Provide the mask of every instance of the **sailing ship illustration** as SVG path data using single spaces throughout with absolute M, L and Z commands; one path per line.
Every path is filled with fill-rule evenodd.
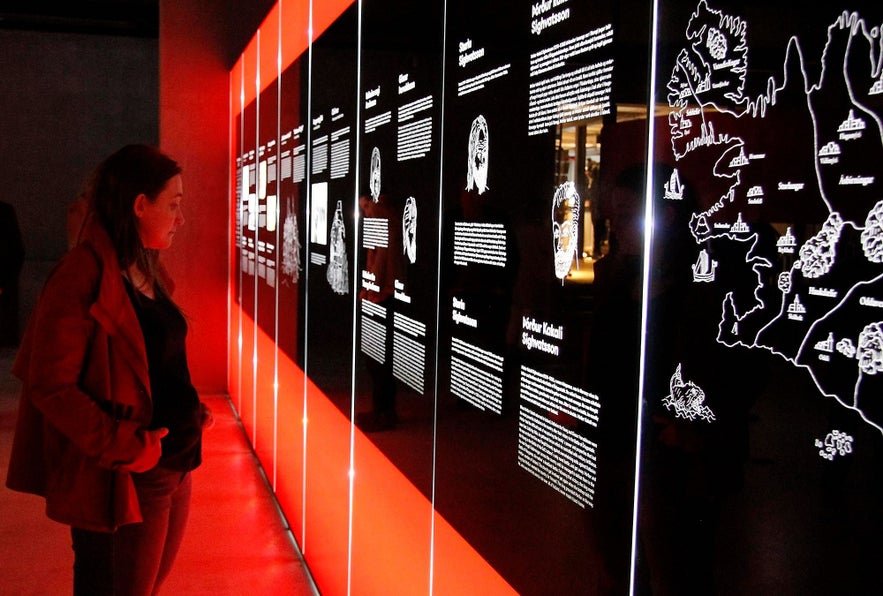
M 683 200 L 684 194 L 684 189 L 677 169 L 674 169 L 669 179 L 664 185 L 664 198 L 670 200 Z
M 718 262 L 710 258 L 706 250 L 702 249 L 699 254 L 697 262 L 692 265 L 693 275 L 694 281 L 699 282 L 710 282 L 714 280 L 715 272 L 718 265 Z

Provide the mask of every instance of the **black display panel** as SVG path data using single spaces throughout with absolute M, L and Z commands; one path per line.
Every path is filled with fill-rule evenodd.
M 404 492 L 369 500 L 393 464 L 431 503 L 437 517 L 398 542 L 419 551 L 431 538 L 435 581 L 474 552 L 451 552 L 447 523 L 519 594 L 655 594 L 878 593 L 883 484 L 877 472 L 883 441 L 879 399 L 883 369 L 883 206 L 880 180 L 883 95 L 882 9 L 868 1 L 799 13 L 781 3 L 644 2 L 364 0 L 348 10 L 236 119 L 236 299 L 264 330 L 277 314 L 277 344 L 346 416 L 370 411 L 379 386 L 395 391 L 395 425 L 359 425 L 386 460 L 354 434 L 349 529 L 354 591 L 367 591 L 368 568 L 390 558 L 377 577 L 393 578 L 397 552 L 371 553 L 376 522 L 398 536 L 403 523 L 374 515 L 405 502 Z
M 366 430 L 382 427 L 406 428 L 408 441 L 384 441 L 383 434 L 370 435 L 387 455 L 428 498 L 431 493 L 431 443 L 435 386 L 435 364 L 439 242 L 439 207 L 442 88 L 442 6 L 441 2 L 417 3 L 394 0 L 373 0 L 362 3 L 359 184 L 361 220 L 358 349 L 360 358 L 356 399 L 357 422 Z
M 635 310 L 619 301 L 611 284 L 597 284 L 615 237 L 600 223 L 610 219 L 603 206 L 603 186 L 610 185 L 628 160 L 619 152 L 605 152 L 606 145 L 616 146 L 620 118 L 646 116 L 647 66 L 629 54 L 628 40 L 649 35 L 647 4 L 549 2 L 459 2 L 447 4 L 441 275 L 439 335 L 439 382 L 436 459 L 436 508 L 520 594 L 627 592 L 629 583 L 637 425 L 640 331 L 640 283 Z M 633 149 L 636 160 L 645 157 L 640 134 Z
M 307 65 L 309 61 L 309 55 L 304 53 L 283 71 L 280 82 L 279 195 L 279 207 L 280 219 L 278 253 L 279 257 L 278 278 L 278 329 L 277 344 L 280 350 L 300 366 L 304 367 L 303 356 L 304 285 L 302 281 L 306 263 L 306 224 L 308 137 Z
M 880 25 L 883 11 L 875 2 L 833 3 L 795 11 L 793 5 L 704 2 L 662 3 L 656 101 L 666 109 L 655 121 L 658 189 L 654 195 L 655 222 L 651 270 L 639 529 L 640 573 L 655 590 L 670 593 L 881 593 L 882 486 L 879 474 L 883 444 L 880 403 L 883 354 L 883 241 L 880 167 L 883 102 Z
M 279 200 L 279 140 L 279 80 L 275 77 L 270 84 L 264 87 L 259 96 L 258 140 L 255 185 L 256 204 L 255 265 L 256 300 L 255 319 L 259 328 L 270 338 L 275 341 L 276 335 L 276 307 L 278 278 L 280 205 Z
M 257 187 L 257 124 L 258 110 L 257 99 L 246 106 L 241 117 L 241 135 L 240 144 L 241 148 L 239 180 L 239 198 L 237 224 L 238 269 L 236 295 L 243 311 L 250 316 L 254 316 L 256 286 L 255 279 L 257 268 L 257 224 L 258 220 Z
M 306 277 L 306 336 L 305 373 L 343 412 L 349 415 L 352 384 L 353 295 L 356 255 L 355 211 L 356 193 L 355 158 L 357 101 L 356 97 L 358 24 L 356 6 L 351 6 L 311 46 L 308 154 L 308 194 L 307 205 L 308 223 Z

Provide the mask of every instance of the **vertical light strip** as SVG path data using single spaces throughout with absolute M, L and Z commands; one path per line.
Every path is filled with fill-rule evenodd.
M 243 326 L 242 317 L 243 313 L 242 304 L 242 281 L 243 277 L 242 266 L 242 248 L 240 244 L 238 251 L 239 266 L 237 296 L 239 313 L 238 320 L 237 343 L 239 377 L 237 381 L 238 386 L 237 397 L 237 416 L 242 412 L 243 384 L 242 379 L 243 363 L 242 342 Z M 240 72 L 240 115 L 239 138 L 239 153 L 240 159 L 243 154 L 245 140 L 244 113 L 245 107 L 244 103 L 245 75 L 244 58 Z M 236 207 L 237 212 L 234 220 L 238 228 L 238 238 L 242 239 L 242 228 L 240 219 L 243 195 L 242 163 L 239 167 L 240 179 L 240 200 Z
M 274 343 L 274 380 L 273 384 L 274 398 L 273 427 L 273 458 L 272 487 L 275 494 L 277 488 L 278 466 L 278 420 L 279 374 L 278 370 L 279 354 L 279 293 L 280 283 L 279 266 L 280 228 L 278 218 L 280 212 L 281 192 L 280 170 L 281 126 L 282 83 L 281 79 L 282 47 L 282 8 L 283 0 L 278 0 L 277 41 L 277 101 L 276 166 L 276 196 L 275 207 L 277 212 L 272 215 L 275 219 L 275 268 Z
M 235 231 L 228 227 L 227 238 L 227 253 L 228 263 L 226 281 L 227 285 L 226 308 L 226 345 L 227 351 L 225 359 L 227 394 L 231 385 L 231 360 L 229 352 L 231 348 L 233 331 L 231 323 L 232 304 L 231 295 L 232 288 L 229 286 L 232 282 L 234 261 L 230 259 L 231 245 L 231 239 L 236 237 L 230 233 Z M 236 159 L 233 155 L 234 149 L 234 95 L 235 84 L 232 70 L 228 78 L 228 143 L 227 148 L 228 170 L 228 177 L 231 172 L 231 166 L 236 169 Z M 227 215 L 229 219 L 231 206 L 235 201 L 235 189 L 231 197 L 230 181 L 228 178 L 227 189 Z M 236 180 L 234 168 L 233 173 L 233 180 Z M 235 216 L 233 226 L 236 221 Z M 232 156 L 232 164 L 230 161 Z
M 637 551 L 636 545 L 637 541 L 638 506 L 640 485 L 641 443 L 642 432 L 643 404 L 647 347 L 648 307 L 651 266 L 654 214 L 653 209 L 655 128 L 653 119 L 655 114 L 658 18 L 658 0 L 653 0 L 650 17 L 651 35 L 651 55 L 650 60 L 647 123 L 647 144 L 645 186 L 645 207 L 641 323 L 641 340 L 639 362 L 639 384 L 636 435 L 634 492 L 633 497 L 633 513 L 630 563 L 630 594 L 634 594 Z
M 307 484 L 307 436 L 309 428 L 308 403 L 308 382 L 309 360 L 308 346 L 309 342 L 309 285 L 311 250 L 310 240 L 311 208 L 312 150 L 311 146 L 312 140 L 311 124 L 312 110 L 312 56 L 313 34 L 313 0 L 309 0 L 309 11 L 307 27 L 308 43 L 307 88 L 306 149 L 305 157 L 306 161 L 306 187 L 305 224 L 304 228 L 307 232 L 304 244 L 306 246 L 304 274 L 304 307 L 303 384 L 303 454 L 302 477 L 302 507 L 303 515 L 301 532 L 303 552 L 307 551 L 307 500 L 306 496 Z
M 253 319 L 252 381 L 252 444 L 257 446 L 257 407 L 258 345 L 258 259 L 257 253 L 259 244 L 258 240 L 260 227 L 259 208 L 255 214 L 255 230 L 254 235 L 255 257 Z M 256 190 L 259 183 L 260 157 L 258 149 L 260 144 L 260 76 L 261 52 L 260 45 L 261 31 L 259 27 L 256 34 L 256 49 L 255 96 L 256 109 L 255 140 Z
M 430 544 L 428 588 L 427 593 L 432 596 L 434 584 L 435 536 L 435 512 L 437 449 L 438 440 L 437 431 L 439 372 L 439 336 L 441 309 L 441 289 L 443 223 L 444 205 L 442 172 L 444 172 L 445 110 L 447 24 L 447 0 L 443 3 L 441 66 L 441 95 L 439 119 L 439 147 L 438 208 L 438 222 L 437 279 L 435 337 L 435 353 L 434 370 L 432 448 L 430 503 Z
M 352 593 L 352 553 L 353 531 L 353 507 L 355 464 L 355 403 L 356 387 L 357 321 L 358 290 L 361 277 L 358 271 L 354 271 L 353 280 L 352 323 L 351 382 L 349 439 L 350 443 L 349 456 L 348 532 L 347 561 L 347 595 Z M 357 258 L 360 244 L 359 225 L 359 202 L 358 198 L 360 173 L 360 141 L 361 137 L 360 118 L 362 38 L 363 16 L 363 0 L 358 0 L 357 31 L 355 103 L 355 176 L 353 192 L 354 228 L 354 241 L 353 256 L 354 270 L 359 262 Z

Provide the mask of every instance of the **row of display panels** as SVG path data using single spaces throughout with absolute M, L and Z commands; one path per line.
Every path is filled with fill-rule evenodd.
M 686 2 L 407 2 L 383 0 L 313 4 L 288 0 L 278 3 L 231 74 L 232 333 L 231 394 L 322 593 L 512 591 L 519 593 L 740 593 L 880 585 L 872 563 L 880 553 L 876 466 L 881 445 L 880 376 L 883 371 L 883 200 L 879 184 L 883 72 L 878 7 L 829 8 L 793 23 L 784 6 Z

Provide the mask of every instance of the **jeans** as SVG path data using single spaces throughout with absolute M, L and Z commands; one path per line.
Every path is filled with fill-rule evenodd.
M 74 596 L 149 596 L 158 593 L 161 585 L 168 575 L 181 544 L 189 512 L 191 493 L 191 472 L 174 471 L 158 466 L 148 472 L 132 475 L 140 505 L 143 522 L 121 526 L 115 533 L 97 532 L 75 528 L 71 529 L 74 554 Z

